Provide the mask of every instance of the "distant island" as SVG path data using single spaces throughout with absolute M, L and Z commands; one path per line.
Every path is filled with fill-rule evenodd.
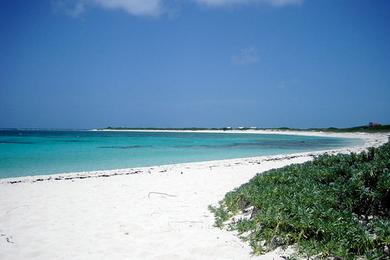
M 209 128 L 192 127 L 176 128 L 169 128 L 147 127 L 114 127 L 110 126 L 105 128 L 99 128 L 96 130 L 165 130 L 188 131 L 204 131 L 208 130 L 217 131 L 245 130 L 260 130 L 283 131 L 311 131 L 334 132 L 338 132 L 342 133 L 351 132 L 367 132 L 371 133 L 380 132 L 390 132 L 390 124 L 384 125 L 377 123 L 370 122 L 366 125 L 357 126 L 345 128 L 327 127 L 329 128 L 291 128 L 287 127 L 271 128 L 247 127 L 231 127 Z

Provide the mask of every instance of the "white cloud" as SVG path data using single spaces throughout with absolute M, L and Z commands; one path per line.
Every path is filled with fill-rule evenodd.
M 109 9 L 117 9 L 125 11 L 133 15 L 149 15 L 153 16 L 158 15 L 162 12 L 161 0 L 90 0 L 94 4 L 101 7 Z
M 78 16 L 84 12 L 88 8 L 92 7 L 113 10 L 119 10 L 124 11 L 131 15 L 140 16 L 157 16 L 163 13 L 167 10 L 166 7 L 169 3 L 175 4 L 176 1 L 170 0 L 53 0 L 55 8 L 64 10 L 68 14 L 72 16 Z M 277 7 L 281 7 L 294 4 L 301 4 L 305 0 L 181 0 L 195 3 L 211 7 L 221 7 L 241 5 L 259 4 L 263 4 Z
M 232 56 L 232 63 L 235 64 L 240 65 L 244 65 L 253 64 L 258 62 L 258 52 L 256 48 L 252 47 L 247 47 L 249 48 L 244 48 L 240 50 L 238 54 Z
M 237 5 L 261 4 L 271 5 L 272 6 L 279 7 L 296 4 L 301 4 L 305 0 L 193 0 L 201 4 L 208 5 L 206 6 L 221 7 Z
M 76 16 L 74 17 L 81 15 L 85 10 L 85 6 L 83 2 L 84 1 L 74 0 L 75 1 L 69 0 L 56 0 L 52 2 L 53 9 L 56 11 L 61 11 L 71 16 Z
M 61 8 L 68 14 L 73 16 L 77 16 L 81 14 L 89 7 L 94 7 L 112 10 L 119 10 L 127 12 L 129 14 L 137 16 L 157 16 L 162 13 L 163 8 L 162 5 L 163 0 L 57 0 L 54 2 L 57 9 Z

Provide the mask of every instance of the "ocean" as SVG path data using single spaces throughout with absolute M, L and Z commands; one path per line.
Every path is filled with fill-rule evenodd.
M 262 134 L 203 133 L 153 132 L 114 132 L 92 131 L 35 131 L 5 130 L 0 132 L 0 178 L 48 174 L 85 171 L 106 170 L 113 169 L 160 165 L 178 163 L 259 156 L 323 150 L 355 145 L 363 141 L 356 139 L 286 135 Z

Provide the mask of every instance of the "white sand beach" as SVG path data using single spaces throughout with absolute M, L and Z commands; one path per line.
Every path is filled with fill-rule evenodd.
M 250 247 L 239 239 L 235 233 L 222 230 L 213 226 L 214 222 L 213 214 L 208 210 L 208 205 L 217 203 L 228 192 L 246 182 L 257 174 L 273 168 L 281 167 L 289 164 L 306 162 L 322 152 L 311 152 L 297 154 L 202 162 L 118 170 L 25 177 L 0 180 L 0 259 L 251 259 L 280 259 L 283 252 L 275 251 L 262 256 L 252 256 Z M 358 152 L 372 146 L 378 146 L 388 141 L 388 134 L 337 134 L 313 132 L 258 131 L 240 131 L 250 133 L 265 133 L 319 135 L 361 138 L 365 140 L 364 145 L 331 151 L 327 152 L 338 153 Z

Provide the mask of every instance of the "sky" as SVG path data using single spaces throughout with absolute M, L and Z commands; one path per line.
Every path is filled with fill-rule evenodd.
M 242 126 L 273 127 L 343 127 L 366 124 L 370 121 L 390 124 L 390 1 L 384 0 L 109 0 L 1 0 L 0 5 L 0 128 L 90 128 L 112 126 L 143 127 L 237 127 Z

